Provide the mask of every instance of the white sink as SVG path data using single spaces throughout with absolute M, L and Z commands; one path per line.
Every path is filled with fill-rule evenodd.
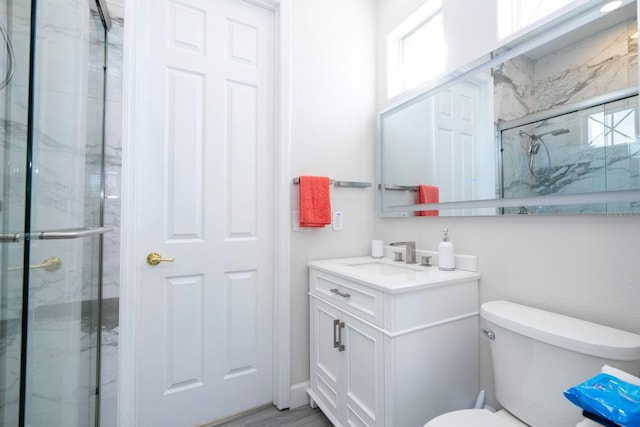
M 414 268 L 400 264 L 390 264 L 383 262 L 374 261 L 372 262 L 364 263 L 346 264 L 350 267 L 369 272 L 378 274 L 387 275 L 391 275 L 411 273 L 416 271 L 416 268 Z
M 349 279 L 365 283 L 369 286 L 391 293 L 407 292 L 418 288 L 436 286 L 463 281 L 480 277 L 479 273 L 472 271 L 457 270 L 453 271 L 440 271 L 437 266 L 424 267 L 417 264 L 408 264 L 394 261 L 388 258 L 376 259 L 369 257 L 356 257 L 350 258 L 335 259 L 316 261 L 311 261 L 308 265 L 322 271 Z

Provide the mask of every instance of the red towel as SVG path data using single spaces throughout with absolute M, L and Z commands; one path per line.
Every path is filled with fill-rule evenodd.
M 330 180 L 328 177 L 306 176 L 300 176 L 299 181 L 300 207 L 300 227 L 323 227 L 331 223 L 330 184 Z
M 439 203 L 439 191 L 438 187 L 434 186 L 424 185 L 418 185 L 418 199 L 417 204 Z M 417 211 L 415 216 L 439 216 L 439 210 L 427 210 L 425 211 Z

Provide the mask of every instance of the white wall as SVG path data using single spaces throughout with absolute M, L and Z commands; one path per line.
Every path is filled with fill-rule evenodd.
M 477 59 L 493 50 L 497 45 L 497 31 L 495 7 L 496 0 L 442 0 L 444 30 L 446 45 L 446 63 L 442 74 L 447 74 L 468 63 Z M 380 109 L 388 103 L 387 84 L 387 35 L 405 19 L 426 2 L 425 0 L 377 0 L 377 87 L 377 104 Z
M 309 379 L 308 288 L 306 262 L 310 260 L 367 254 L 371 238 L 381 238 L 386 241 L 415 240 L 419 248 L 435 250 L 440 238 L 440 229 L 448 227 L 458 252 L 478 255 L 482 275 L 479 303 L 496 299 L 506 299 L 640 333 L 640 263 L 637 256 L 640 237 L 640 217 L 582 216 L 537 216 L 444 218 L 429 217 L 382 219 L 375 214 L 375 189 L 332 189 L 332 207 L 345 213 L 345 231 L 337 232 L 327 229 L 293 233 L 291 266 L 292 280 L 291 306 L 292 385 Z M 339 179 L 375 181 L 375 111 L 386 102 L 385 31 L 391 31 L 400 20 L 420 6 L 422 0 L 297 0 L 292 3 L 292 146 L 291 150 L 292 177 L 304 174 L 326 175 Z M 495 0 L 444 0 L 451 13 L 446 21 L 452 56 L 450 66 L 477 58 L 495 47 Z M 482 339 L 481 358 L 481 382 L 493 403 L 490 359 L 487 345 Z M 292 207 L 297 206 L 297 187 L 292 185 Z
M 292 3 L 291 54 L 291 124 L 291 176 L 308 175 L 328 176 L 335 179 L 372 182 L 375 176 L 374 161 L 376 140 L 375 123 L 375 0 L 296 0 Z M 341 257 L 367 253 L 373 235 L 375 212 L 375 189 L 332 188 L 332 209 L 344 213 L 344 231 L 332 231 L 330 226 L 323 229 L 293 233 L 291 240 L 291 323 L 292 385 L 309 380 L 309 323 L 307 262 L 311 260 Z M 292 186 L 292 209 L 298 209 L 298 186 Z
M 389 219 L 377 219 L 376 228 L 383 241 L 416 240 L 418 248 L 436 250 L 442 228 L 447 227 L 458 253 L 478 255 L 481 275 L 479 304 L 487 301 L 503 299 L 557 312 L 640 334 L 640 264 L 638 260 L 638 243 L 640 239 L 640 217 L 585 216 L 530 216 L 447 218 L 424 217 Z M 495 405 L 492 394 L 491 360 L 485 340 L 481 340 L 481 387 L 488 391 L 491 402 Z
M 571 216 L 531 216 L 446 218 L 424 217 L 389 219 L 376 218 L 376 234 L 385 241 L 416 240 L 418 248 L 436 250 L 442 228 L 448 227 L 458 253 L 478 255 L 481 275 L 479 304 L 491 300 L 504 299 L 553 311 L 633 332 L 640 333 L 640 263 L 637 258 L 640 239 L 640 216 L 617 217 L 595 215 Z M 462 54 L 470 60 L 486 53 L 491 44 L 489 38 L 480 41 L 496 13 L 490 6 L 494 1 L 452 0 L 465 15 L 445 23 L 451 44 L 449 49 Z M 495 405 L 490 356 L 485 340 L 481 340 L 481 386 L 489 392 L 489 401 Z M 378 90 L 385 86 L 381 81 L 385 74 L 382 62 L 378 61 Z M 399 0 L 380 0 L 381 8 L 395 6 Z M 379 29 L 384 30 L 389 28 L 383 16 L 379 16 Z M 378 34 L 378 53 L 382 48 L 383 34 Z M 415 0 L 402 0 L 403 4 L 415 5 Z M 383 104 L 382 94 L 378 92 L 379 105 Z M 472 11 L 472 7 L 479 4 L 485 6 Z

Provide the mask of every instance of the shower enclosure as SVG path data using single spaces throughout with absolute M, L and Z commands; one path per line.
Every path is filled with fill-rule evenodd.
M 102 235 L 107 229 L 103 227 L 104 171 L 104 103 L 106 60 L 106 37 L 111 22 L 104 0 L 0 0 L 0 227 L 0 426 L 95 426 L 99 415 L 99 383 Z
M 529 197 L 539 195 L 556 195 L 586 193 L 602 191 L 640 190 L 640 126 L 637 90 L 633 89 L 623 91 L 623 96 L 602 102 L 585 101 L 565 114 L 553 114 L 522 124 L 524 119 L 517 120 L 517 126 L 513 126 L 508 122 L 503 123 L 500 130 L 502 183 L 501 188 L 503 198 Z M 517 208 L 506 208 L 505 213 L 600 213 L 614 212 L 634 215 L 640 212 L 640 202 L 621 202 L 592 204 L 580 206 L 532 206 Z

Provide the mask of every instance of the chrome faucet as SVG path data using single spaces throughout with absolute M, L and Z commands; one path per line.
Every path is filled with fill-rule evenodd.
M 409 264 L 416 264 L 416 253 L 415 242 L 413 241 L 410 241 L 406 242 L 394 242 L 389 244 L 392 246 L 405 246 L 406 248 L 406 263 Z

